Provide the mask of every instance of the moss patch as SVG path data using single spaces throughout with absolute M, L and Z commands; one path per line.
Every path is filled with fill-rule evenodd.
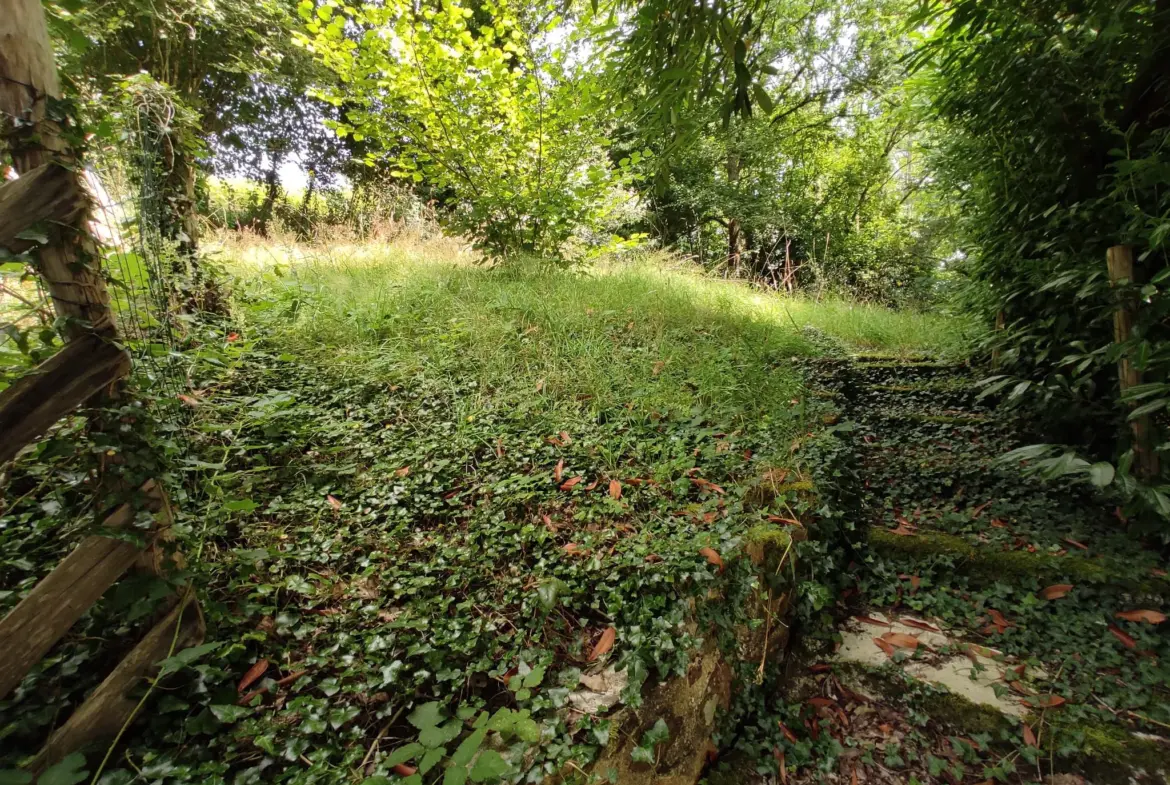
M 1091 559 L 1073 555 L 1058 556 L 1050 554 L 1013 551 L 979 547 L 960 537 L 941 533 L 922 533 L 912 536 L 902 536 L 880 527 L 871 527 L 868 534 L 869 545 L 875 551 L 886 556 L 919 559 L 944 556 L 955 558 L 955 569 L 971 576 L 993 581 L 1009 578 L 1033 578 L 1046 580 L 1066 578 L 1085 583 L 1113 583 L 1138 592 L 1165 595 L 1170 594 L 1170 584 L 1158 579 L 1135 580 L 1130 576 Z

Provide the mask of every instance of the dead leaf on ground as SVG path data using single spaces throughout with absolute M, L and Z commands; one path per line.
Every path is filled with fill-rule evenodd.
M 622 485 L 618 480 L 614 479 L 609 482 L 609 488 L 608 492 L 610 497 L 615 500 L 619 500 L 622 495 Z
M 575 543 L 571 542 L 563 546 L 563 550 L 570 555 L 577 555 L 586 553 L 585 551 L 581 550 L 579 545 Z
M 1072 584 L 1056 584 L 1044 588 L 1039 594 L 1044 600 L 1053 600 L 1061 598 L 1067 595 L 1074 587 Z
M 1030 747 L 1038 748 L 1038 742 L 1033 730 L 1027 725 L 1023 725 L 1023 736 L 1025 744 Z
M 409 777 L 415 775 L 417 771 L 416 768 L 403 763 L 398 763 L 393 766 L 392 769 L 397 775 L 404 777 Z
M 568 491 L 580 483 L 584 478 L 579 475 L 566 481 L 560 486 L 560 490 L 564 491 Z
M 722 572 L 724 568 L 724 563 L 719 553 L 710 547 L 704 547 L 699 550 L 700 555 L 704 556 L 709 563 L 717 567 L 718 571 Z
M 1127 621 L 1136 622 L 1143 622 L 1151 624 L 1159 624 L 1165 621 L 1167 618 L 1166 614 L 1153 610 L 1132 610 L 1115 613 L 1116 617 Z
M 1088 546 L 1082 543 L 1077 541 L 1070 538 L 1064 538 L 1063 541 L 1081 550 L 1089 550 Z
M 881 638 L 875 637 L 872 641 L 892 659 L 895 655 L 895 647 L 891 644 Z
M 398 469 L 394 472 L 396 476 L 401 477 L 405 477 L 409 475 L 412 468 L 408 465 Z
M 898 524 L 897 528 L 888 531 L 892 534 L 900 536 L 913 536 L 917 534 L 916 527 L 904 518 L 900 517 L 896 519 Z
M 593 662 L 611 650 L 616 640 L 616 629 L 612 626 L 605 629 L 588 657 L 588 662 Z
M 563 458 L 558 461 L 554 470 L 554 480 L 559 483 L 562 482 L 563 476 L 564 462 Z
M 1114 625 L 1109 625 L 1108 629 L 1110 633 L 1126 647 L 1130 649 L 1135 649 L 1137 645 L 1135 639 L 1130 636 Z
M 778 727 L 786 739 L 795 745 L 798 741 L 798 740 L 794 733 L 782 722 L 778 722 Z
M 974 508 L 971 515 L 972 519 L 978 518 L 985 509 L 992 504 L 994 500 L 990 500 Z
M 1000 611 L 993 609 L 988 609 L 987 612 L 992 621 L 992 625 L 984 630 L 994 628 L 997 633 L 1002 634 L 1010 627 L 1016 626 L 1007 620 Z
M 891 622 L 884 621 L 871 617 L 862 615 L 854 617 L 857 621 L 877 626 L 886 627 L 891 627 Z
M 335 511 L 339 511 L 342 506 L 342 502 L 335 497 L 331 495 L 327 495 L 327 501 L 332 507 Z
M 657 376 L 662 372 L 665 367 L 665 362 L 661 361 L 655 361 L 652 365 L 652 375 Z
M 916 619 L 903 617 L 900 622 L 908 626 L 913 627 L 927 631 L 937 633 L 941 633 L 940 629 L 928 623 Z
M 537 381 L 536 386 L 536 392 L 538 393 L 542 392 L 545 386 L 545 380 L 546 379 L 542 378 Z
M 893 646 L 899 648 L 907 648 L 913 650 L 917 649 L 921 643 L 919 639 L 915 636 L 903 633 L 894 632 L 890 631 L 882 635 L 881 639 L 886 641 Z
M 1066 699 L 1058 695 L 1050 694 L 1046 695 L 1037 696 L 1022 702 L 1031 707 L 1042 709 L 1056 708 L 1066 703 Z
M 710 491 L 720 495 L 725 494 L 725 490 L 720 486 L 703 478 L 691 478 L 691 482 L 701 489 Z
M 238 684 L 237 691 L 241 693 L 249 686 L 262 676 L 268 670 L 269 664 L 268 659 L 260 659 L 245 673 Z

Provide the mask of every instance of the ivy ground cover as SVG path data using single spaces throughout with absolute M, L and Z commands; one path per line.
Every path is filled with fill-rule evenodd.
M 181 394 L 191 425 L 131 448 L 72 424 L 61 445 L 83 443 L 94 461 L 112 449 L 133 465 L 140 450 L 166 453 L 180 517 L 178 531 L 207 616 L 208 642 L 167 661 L 174 676 L 151 697 L 151 722 L 137 724 L 116 748 L 94 750 L 65 773 L 116 782 L 338 782 L 534 781 L 588 762 L 608 741 L 608 723 L 563 712 L 582 670 L 609 662 L 625 674 L 624 702 L 637 705 L 642 685 L 681 672 L 704 631 L 736 622 L 736 603 L 705 604 L 712 588 L 734 599 L 751 573 L 734 555 L 744 534 L 770 515 L 789 516 L 797 496 L 774 495 L 763 504 L 747 499 L 760 477 L 777 468 L 797 479 L 809 470 L 792 453 L 821 420 L 792 361 L 858 345 L 910 352 L 950 345 L 956 334 L 943 320 L 845 304 L 790 301 L 645 262 L 570 272 L 523 266 L 494 270 L 400 255 L 345 263 L 332 259 L 248 268 L 236 283 L 234 317 L 227 323 L 189 325 L 191 388 Z M 1 708 L 4 765 L 17 765 L 95 682 L 111 646 L 136 634 L 124 611 L 142 620 L 165 585 L 106 598 Z M 11 607 L 82 531 L 85 468 L 71 465 L 51 439 L 9 478 L 16 502 L 4 510 L 5 604 Z M 25 493 L 72 470 L 75 490 L 48 507 Z M 651 760 L 665 730 L 653 727 L 638 749 Z

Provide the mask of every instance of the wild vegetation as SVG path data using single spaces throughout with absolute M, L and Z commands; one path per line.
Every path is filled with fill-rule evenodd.
M 1170 502 L 1163 437 L 1170 383 L 1163 323 L 1170 221 L 1170 6 L 1163 0 L 743 0 L 557 1 L 45 0 L 63 100 L 50 100 L 51 118 L 86 158 L 101 268 L 133 374 L 0 465 L 0 612 L 9 613 L 88 535 L 145 543 L 154 524 L 145 509 L 123 529 L 102 527 L 107 513 L 153 479 L 170 495 L 167 569 L 128 571 L 0 701 L 0 783 L 436 783 L 1162 782 L 1170 771 L 1167 617 Z M 42 254 L 56 230 L 40 226 L 0 259 L 0 395 L 30 378 L 76 328 L 45 299 Z M 128 695 L 132 717 L 48 763 L 35 754 L 190 586 L 206 633 L 196 646 L 176 643 Z M 18 116 L 0 127 L 5 164 L 38 139 Z

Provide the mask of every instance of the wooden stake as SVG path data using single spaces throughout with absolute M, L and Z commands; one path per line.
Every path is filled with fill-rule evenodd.
M 57 123 L 48 116 L 48 102 L 61 96 L 41 0 L 0 0 L 0 130 L 12 151 L 16 172 L 24 175 L 54 161 L 75 172 L 81 164 Z M 105 283 L 98 268 L 100 258 L 97 245 L 88 234 L 89 201 L 75 173 L 72 186 L 75 196 L 85 204 L 68 227 L 52 227 L 48 242 L 37 254 L 37 263 L 58 315 L 68 319 L 63 329 L 69 340 L 91 331 L 103 335 L 114 335 L 115 327 Z
M 129 354 L 111 341 L 91 334 L 79 337 L 0 393 L 0 463 L 12 459 L 20 450 L 85 401 L 126 375 L 132 366 Z
M 995 330 L 998 332 L 1005 329 L 1006 320 L 1005 311 L 1001 309 L 996 313 L 995 326 Z M 993 368 L 999 368 L 1001 357 L 1001 348 L 997 345 L 992 351 L 991 363 Z
M 175 608 L 145 636 L 139 644 L 126 656 L 78 709 L 54 732 L 28 768 L 34 772 L 39 772 L 76 750 L 91 743 L 114 738 L 133 720 L 140 702 L 132 691 L 142 680 L 157 672 L 157 663 L 179 651 L 202 642 L 205 632 L 205 625 L 202 613 L 189 588 L 183 594 Z
M 1139 478 L 1149 480 L 1159 476 L 1159 461 L 1152 444 L 1153 433 L 1152 422 L 1150 416 L 1142 416 L 1130 421 L 1135 459 L 1135 472 Z M 1131 284 L 1135 282 L 1133 247 L 1126 245 L 1109 247 L 1107 254 L 1107 264 L 1110 283 L 1115 287 L 1123 281 Z M 1130 291 L 1122 295 L 1114 315 L 1114 339 L 1116 344 L 1122 344 L 1130 338 L 1138 307 L 1138 300 Z M 1141 374 L 1128 357 L 1122 357 L 1119 361 L 1119 378 L 1121 394 L 1141 383 Z
M 141 549 L 132 542 L 95 535 L 87 538 L 32 589 L 30 593 L 0 621 L 0 648 L 5 654 L 0 660 L 0 700 L 19 684 L 32 666 L 43 657 L 89 607 L 93 605 L 116 580 L 140 558 Z M 104 520 L 103 526 L 108 529 L 124 528 L 134 520 L 135 508 L 127 503 L 120 506 Z M 157 512 L 166 500 L 155 482 L 150 479 L 140 490 L 147 498 L 147 508 Z

